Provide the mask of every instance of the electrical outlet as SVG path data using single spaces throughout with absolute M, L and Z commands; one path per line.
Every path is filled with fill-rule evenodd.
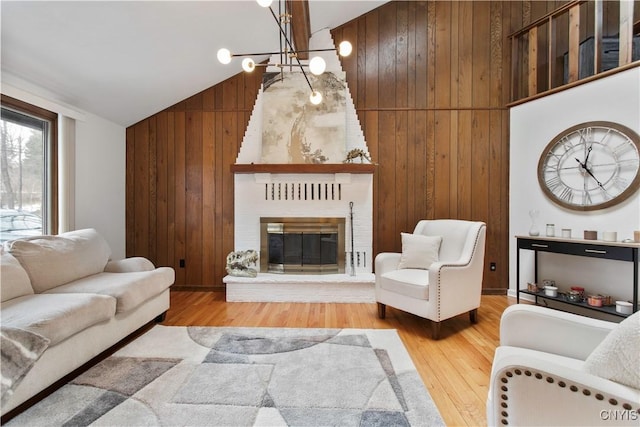
M 185 268 L 185 259 L 181 259 L 180 258 L 179 263 L 180 268 Z
M 490 271 L 496 271 L 496 264 L 495 262 L 491 262 L 490 265 Z

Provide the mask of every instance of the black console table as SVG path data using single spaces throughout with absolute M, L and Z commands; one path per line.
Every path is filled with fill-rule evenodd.
M 570 302 L 560 294 L 556 297 L 552 297 L 545 295 L 543 290 L 539 292 L 533 292 L 526 289 L 520 289 L 520 253 L 522 249 L 534 251 L 534 281 L 538 284 L 538 252 L 547 252 L 631 262 L 633 263 L 633 283 L 632 312 L 638 311 L 638 283 L 639 265 L 640 243 L 607 242 L 598 240 L 566 239 L 546 237 L 516 236 L 517 242 L 517 249 L 516 294 L 518 304 L 521 293 L 535 296 L 535 302 L 538 303 L 538 298 L 557 301 L 567 304 L 586 308 L 623 317 L 629 316 L 615 311 L 615 305 L 598 307 L 591 306 L 584 302 Z

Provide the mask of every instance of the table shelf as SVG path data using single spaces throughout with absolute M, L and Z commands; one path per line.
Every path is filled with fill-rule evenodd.
M 615 311 L 615 305 L 599 307 L 590 306 L 585 302 L 575 302 L 569 301 L 563 297 L 564 294 L 559 293 L 557 297 L 545 296 L 544 291 L 534 292 L 520 288 L 520 250 L 529 250 L 534 252 L 534 281 L 538 284 L 538 252 L 546 252 L 622 261 L 633 263 L 632 292 L 632 313 L 638 311 L 638 279 L 640 243 L 630 242 L 608 242 L 596 240 L 568 239 L 524 236 L 516 236 L 517 241 L 516 292 L 517 301 L 519 304 L 520 294 L 526 294 L 534 296 L 537 305 L 539 299 L 559 302 L 571 306 L 581 307 L 586 309 L 622 317 L 629 316 Z
M 560 294 L 556 297 L 548 296 L 544 294 L 544 291 L 536 292 L 521 289 L 519 292 L 523 294 L 533 295 L 536 299 L 536 304 L 538 304 L 538 298 L 554 301 L 566 304 L 577 307 L 580 307 L 604 313 L 617 316 L 623 317 L 627 317 L 630 315 L 617 312 L 615 304 L 613 305 L 598 307 L 589 305 L 585 302 L 575 302 L 567 300 L 563 295 L 565 294 Z

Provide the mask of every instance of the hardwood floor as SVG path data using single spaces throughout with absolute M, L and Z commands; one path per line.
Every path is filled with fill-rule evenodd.
M 499 319 L 506 306 L 515 304 L 515 299 L 500 295 L 484 295 L 478 313 L 478 324 L 471 325 L 467 313 L 442 323 L 441 340 L 433 341 L 430 336 L 430 321 L 389 307 L 384 321 L 377 318 L 377 304 L 264 303 L 226 303 L 224 292 L 192 292 L 176 291 L 171 293 L 171 306 L 163 325 L 182 326 L 306 327 L 331 328 L 397 329 L 423 380 L 448 426 L 473 426 L 486 425 L 485 406 L 489 378 L 494 351 L 499 341 Z

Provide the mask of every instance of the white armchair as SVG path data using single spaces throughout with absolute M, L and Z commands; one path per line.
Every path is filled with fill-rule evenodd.
M 446 219 L 439 220 L 423 220 L 418 222 L 412 235 L 403 235 L 403 253 L 380 253 L 375 258 L 375 288 L 379 318 L 385 318 L 387 305 L 432 320 L 432 339 L 439 339 L 440 331 L 440 322 L 468 311 L 472 323 L 477 322 L 477 309 L 480 305 L 484 264 L 486 225 L 482 222 Z M 439 249 L 435 248 L 435 259 L 422 266 L 404 263 L 407 256 L 405 237 L 417 238 L 416 236 L 442 237 Z
M 623 377 L 623 382 L 637 381 L 640 376 L 640 313 L 625 320 L 625 325 L 586 317 L 538 306 L 520 304 L 508 307 L 502 315 L 500 329 L 500 346 L 496 349 L 491 373 L 487 403 L 487 421 L 489 426 L 500 425 L 554 425 L 558 426 L 633 425 L 638 426 L 640 422 L 640 390 L 606 378 Z

